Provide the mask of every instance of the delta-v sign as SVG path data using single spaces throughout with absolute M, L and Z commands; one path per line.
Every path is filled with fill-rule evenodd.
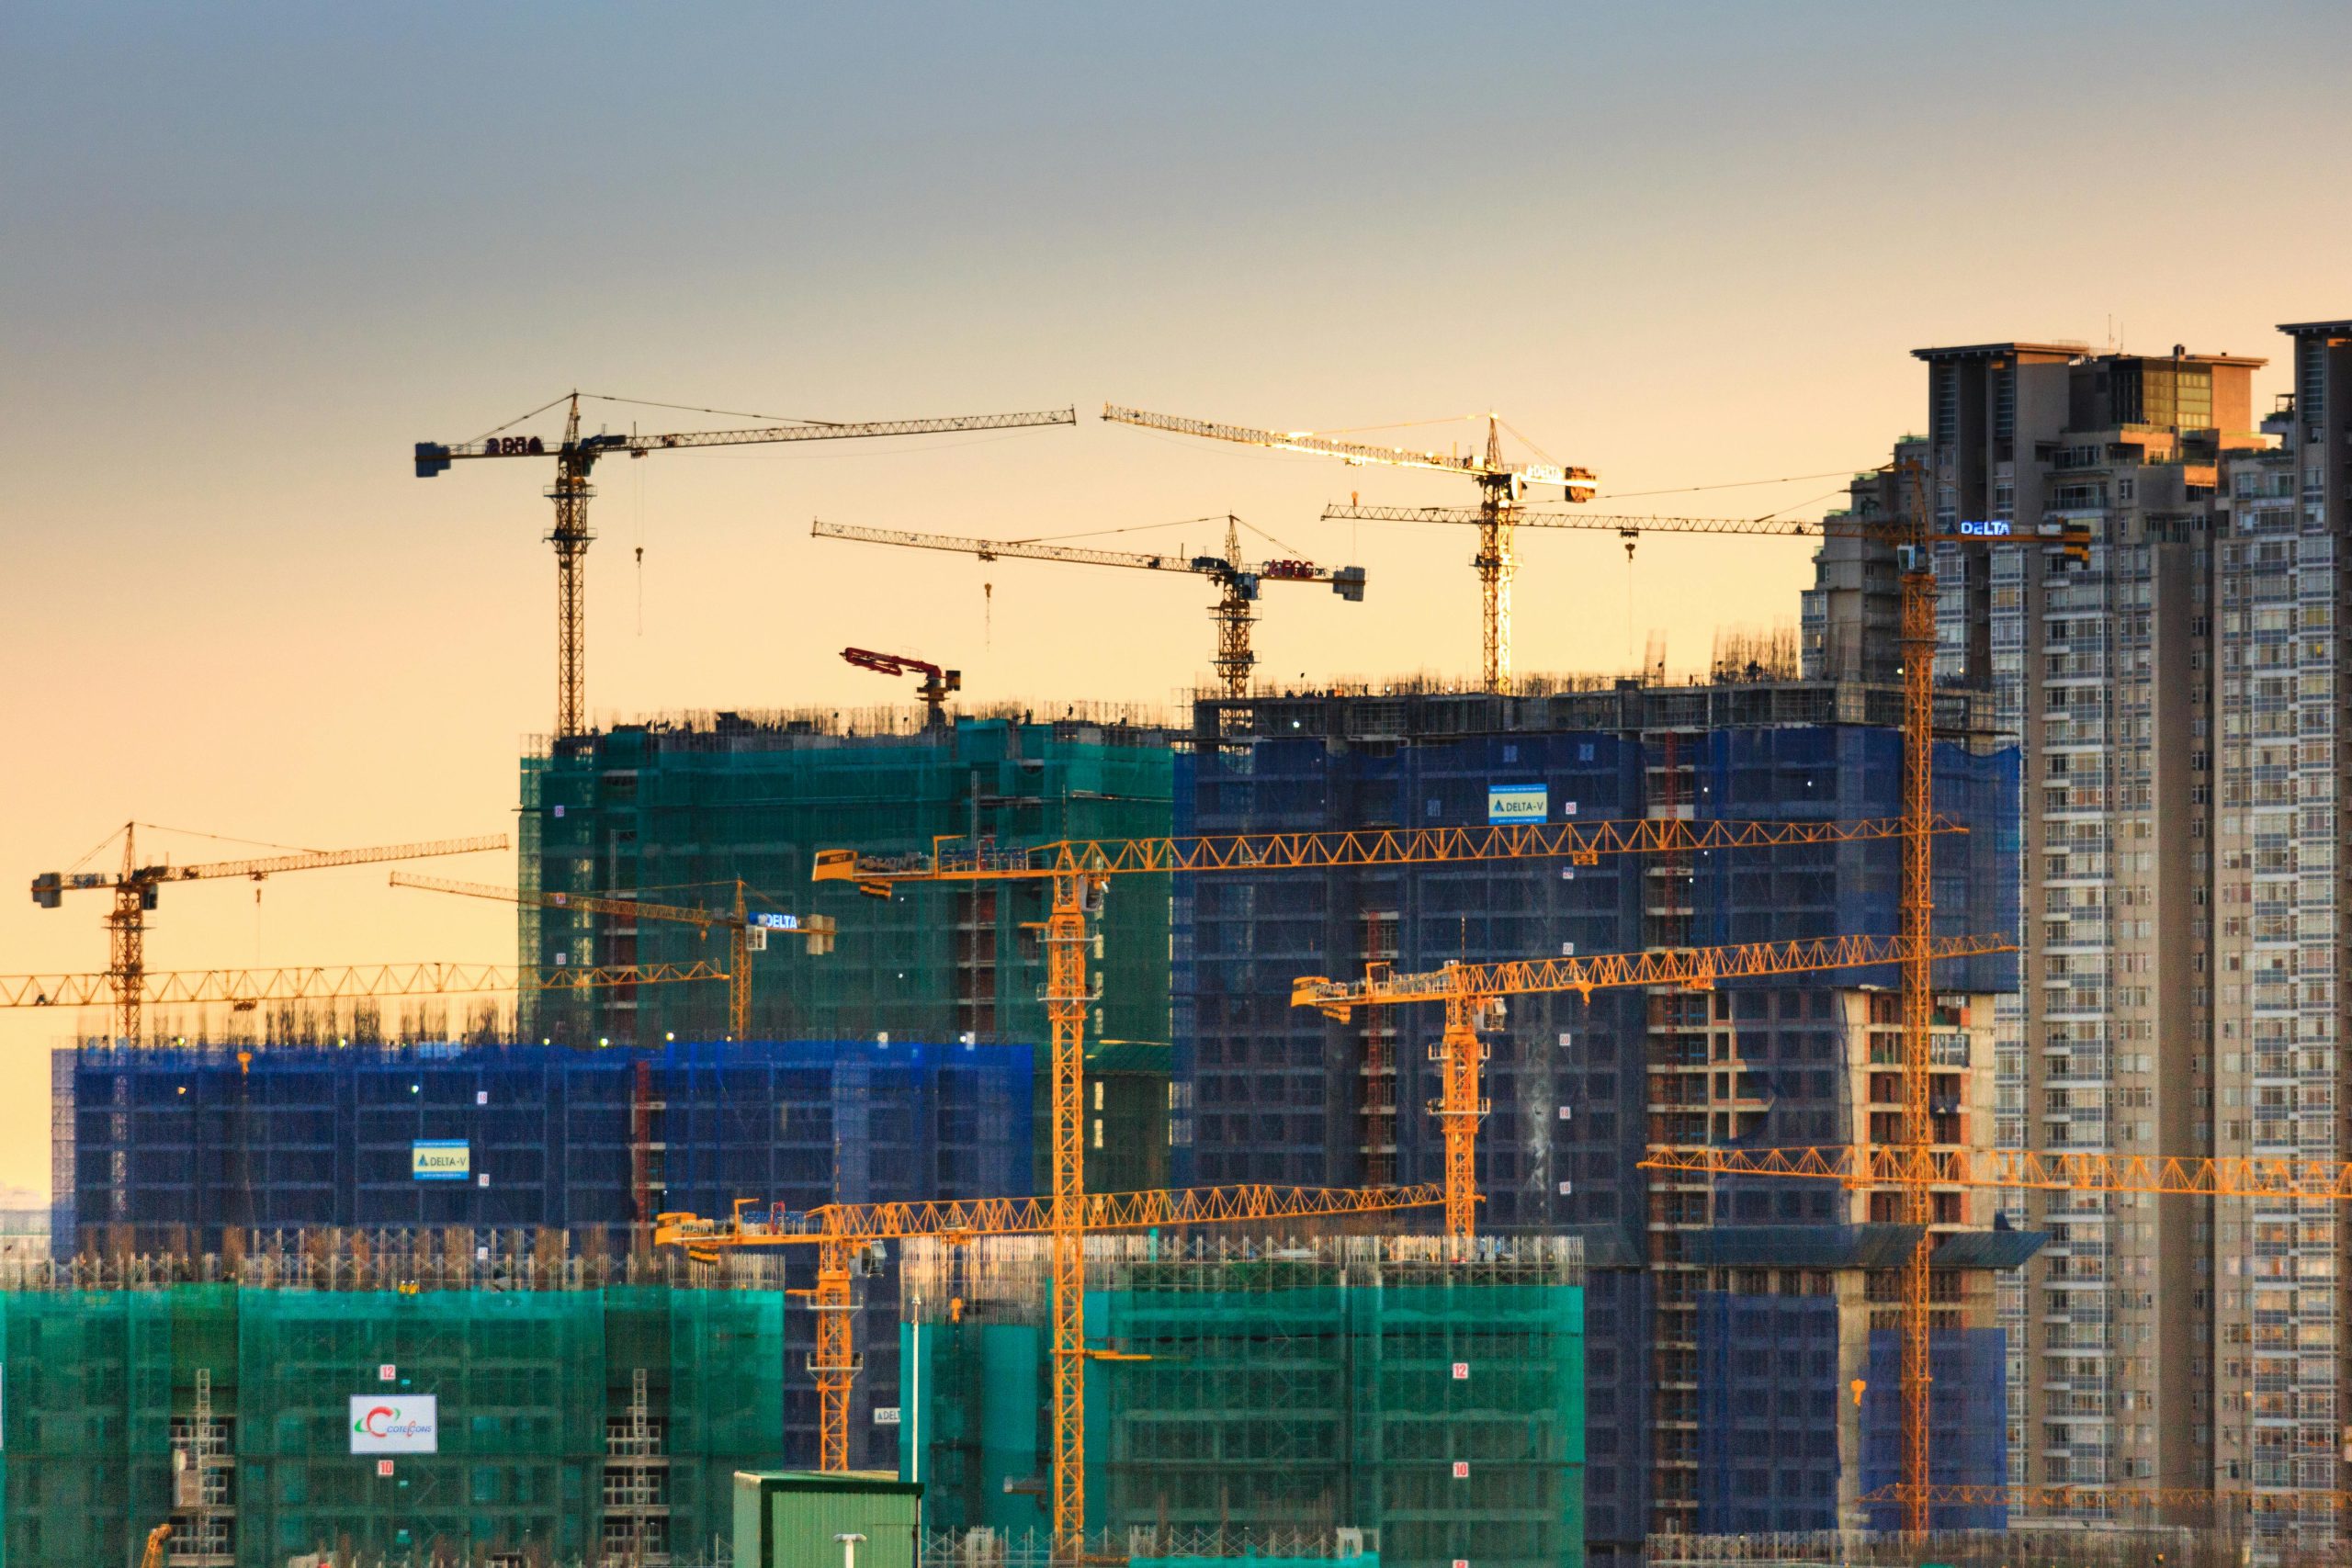
M 2007 518 L 1959 519 L 1938 523 L 1929 536 L 1931 543 L 1983 542 L 1989 544 L 2013 543 L 2021 545 L 2036 543 L 2075 564 L 2086 564 L 2095 540 L 2090 525 L 2077 518 L 2059 516 L 2023 525 Z
M 437 1397 L 433 1395 L 410 1396 L 358 1395 L 349 1397 L 351 1455 L 431 1454 L 437 1453 Z

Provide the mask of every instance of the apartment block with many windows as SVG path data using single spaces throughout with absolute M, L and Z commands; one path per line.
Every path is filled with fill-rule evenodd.
M 2264 418 L 2252 406 L 2252 356 L 2097 354 L 2069 344 L 1997 343 L 1917 351 L 1928 369 L 1928 434 L 1898 449 L 1924 465 L 1917 492 L 1880 474 L 1856 479 L 1852 512 L 1890 513 L 1926 498 L 1941 524 L 1978 517 L 2087 525 L 2096 542 L 2086 565 L 2030 548 L 1939 552 L 1939 682 L 1990 691 L 1996 725 L 2021 739 L 2023 987 L 1996 1001 L 1996 1136 L 2004 1146 L 2097 1153 L 2344 1159 L 2343 875 L 2345 513 L 2352 468 L 2352 321 L 2290 323 L 2295 389 Z M 2217 1487 L 2289 1495 L 2254 1515 L 2257 1549 L 2334 1538 L 2345 1469 L 2343 1227 L 2333 1213 L 2248 1201 L 2053 1193 L 2006 1199 L 2013 1221 L 2051 1235 L 2041 1257 L 2000 1285 L 2008 1341 L 2009 1472 L 2017 1483 Z M 1885 546 L 1831 540 L 1805 601 L 1806 674 L 1833 678 L 1874 669 L 1896 605 Z

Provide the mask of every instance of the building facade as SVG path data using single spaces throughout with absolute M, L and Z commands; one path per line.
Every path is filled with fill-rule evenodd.
M 775 935 L 752 958 L 752 1033 L 761 1038 L 1044 1039 L 1043 960 L 1035 928 L 1045 917 L 1047 890 L 1038 882 L 902 887 L 890 900 L 866 898 L 847 883 L 811 884 L 811 858 L 823 848 L 901 855 L 930 852 L 942 836 L 1023 845 L 1066 838 L 1146 838 L 1169 831 L 1170 759 L 1166 730 L 1114 721 L 966 717 L 943 729 L 815 714 L 687 716 L 559 739 L 522 762 L 519 885 L 526 894 L 607 893 L 675 904 L 730 908 L 739 877 L 754 909 L 832 915 L 840 926 L 833 953 L 812 956 L 792 936 Z M 723 1039 L 729 1027 L 727 986 L 707 983 L 622 987 L 527 997 L 522 1033 L 563 1043 L 661 1043 L 665 1038 Z M 1109 889 L 1098 970 L 1104 990 L 1091 1036 L 1167 1042 L 1167 880 L 1130 875 Z M 589 964 L 726 963 L 725 942 L 693 925 L 537 906 L 519 910 L 520 962 L 548 974 Z
M 730 1527 L 733 1472 L 777 1465 L 784 1450 L 786 1298 L 780 1290 L 605 1284 L 568 1268 L 539 1275 L 439 1257 L 381 1257 L 388 1267 L 369 1288 L 333 1288 L 323 1256 L 254 1258 L 209 1282 L 131 1283 L 107 1273 L 67 1270 L 0 1291 L 0 1359 L 5 1359 L 6 1481 L 0 1517 L 7 1561 L 20 1568 L 135 1562 L 148 1530 L 168 1521 L 171 1568 L 275 1568 L 304 1560 L 643 1565 L 720 1561 Z
M 1832 1368 L 1867 1365 L 1870 1334 L 1895 1322 L 1890 1258 L 1905 1253 L 1893 1206 L 1822 1183 L 1721 1181 L 1641 1169 L 1652 1142 L 1834 1146 L 1889 1133 L 1901 1098 L 1892 975 L 1856 970 L 1682 990 L 1508 997 L 1503 1025 L 1487 1032 L 1478 1162 L 1482 1233 L 1578 1235 L 1588 1248 L 1587 1537 L 1596 1558 L 1633 1561 L 1652 1531 L 1827 1527 L 1854 1522 L 1869 1453 L 1865 1429 L 1826 1381 L 1804 1391 L 1812 1461 L 1738 1508 L 1709 1505 L 1745 1487 L 1710 1405 L 1733 1356 L 1724 1335 L 1783 1296 L 1842 1300 L 1819 1352 Z M 1505 959 L 1894 931 L 1900 852 L 1883 840 L 1691 857 L 1606 857 L 1594 866 L 1538 860 L 1338 871 L 1219 874 L 1181 879 L 1174 893 L 1175 1100 L 1170 1121 L 1178 1180 L 1348 1184 L 1441 1179 L 1436 1010 L 1363 1009 L 1343 1024 L 1290 1004 L 1294 978 Z M 1857 682 L 1808 682 L 1788 677 L 1679 687 L 1595 684 L 1514 696 L 1398 689 L 1203 703 L 1176 777 L 1179 831 L 1220 832 L 1476 825 L 1539 801 L 1543 818 L 1856 819 L 1900 812 L 1900 690 Z M 1973 829 L 1938 848 L 1937 929 L 2002 935 L 2015 928 L 2016 751 L 1990 741 L 1983 698 L 1957 693 L 1945 705 L 1958 740 L 1939 747 L 1937 807 Z M 2009 960 L 1951 964 L 1939 976 L 1935 1100 L 1942 1139 L 1990 1146 L 1994 1013 L 2015 984 Z M 1938 1269 L 1938 1322 L 1952 1332 L 1994 1326 L 1989 1260 L 2022 1258 L 2034 1240 L 2021 1235 Z M 1998 1480 L 2002 1434 L 1971 1439 L 1955 1423 L 1946 1448 L 1973 1461 L 1951 1479 Z M 1993 1215 L 1982 1197 L 1939 1193 L 1938 1230 L 1978 1235 Z
M 1431 1236 L 1254 1235 L 1222 1226 L 1189 1236 L 1098 1236 L 1090 1240 L 1085 1314 L 1089 1338 L 1113 1351 L 1086 1369 L 1086 1518 L 1114 1556 L 1181 1561 L 1375 1556 L 1382 1562 L 1577 1568 L 1585 1561 L 1582 1247 L 1575 1237 L 1510 1237 L 1464 1258 Z M 920 1372 L 908 1416 L 921 1436 L 900 1473 L 924 1483 L 925 1529 L 955 1535 L 959 1561 L 1024 1561 L 1043 1543 L 1049 1519 L 1033 1483 L 1050 1462 L 1048 1256 L 1042 1239 L 1000 1237 L 958 1249 L 925 1243 L 908 1258 L 901 1356 Z
M 2253 356 L 2094 354 L 2075 344 L 2010 343 L 1928 349 L 1928 475 L 1938 516 L 2086 525 L 2097 542 L 2082 566 L 2029 548 L 1939 557 L 1939 677 L 1990 692 L 1999 726 L 2020 738 L 2025 986 L 1997 1010 L 1997 1133 L 2004 1146 L 2117 1155 L 2342 1159 L 2343 985 L 2344 544 L 2352 322 L 2290 323 L 2294 390 L 2269 412 L 2252 406 Z M 2258 1549 L 2338 1539 L 2344 1468 L 2342 1234 L 2335 1214 L 2251 1200 L 2061 1193 L 2007 1199 L 2007 1213 L 2051 1235 L 2048 1251 L 2006 1290 L 2011 1478 L 2021 1484 L 2201 1487 L 2273 1495 L 2252 1517 Z M 1807 602 L 1809 644 L 1834 671 L 1888 604 L 1829 592 L 1847 579 L 1826 570 Z
M 2212 1105 L 2198 1112 L 2215 1155 L 2343 1161 L 2346 1016 L 2343 774 L 2346 763 L 2346 505 L 2352 502 L 2352 321 L 2288 324 L 2294 389 L 2264 424 L 2277 446 L 2224 459 L 2213 493 L 2203 690 L 2206 732 L 2196 744 L 2211 827 L 2210 853 L 2190 872 L 2211 957 L 2196 982 L 2210 1000 Z M 2211 1205 L 2212 1333 L 2204 1349 L 2211 1373 L 2209 1427 L 2216 1484 L 2309 1495 L 2308 1506 L 2256 1521 L 2271 1541 L 2342 1540 L 2347 1424 L 2344 1226 L 2334 1211 L 2230 1199 Z
M 56 1053 L 60 1255 L 93 1260 L 238 1256 L 288 1246 L 340 1247 L 352 1235 L 578 1260 L 644 1258 L 660 1212 L 726 1216 L 739 1200 L 802 1211 L 821 1204 L 1026 1195 L 1037 1190 L 1033 1053 L 1028 1045 L 803 1041 L 668 1044 L 653 1050 L 440 1044 L 257 1048 L 88 1046 Z M 874 1415 L 898 1406 L 895 1250 L 885 1247 L 859 1274 L 865 1368 L 854 1390 L 850 1456 L 857 1463 L 893 1463 L 898 1428 Z M 810 1464 L 818 1453 L 814 1389 L 799 1378 L 786 1395 L 782 1461 Z M 1135 1101 L 1165 1093 L 1163 1081 L 1137 1090 L 1113 1073 L 1098 1120 L 1129 1133 Z M 812 1316 L 796 1310 L 783 1327 L 795 1367 L 815 1348 Z M 1138 1156 L 1107 1138 L 1089 1170 L 1127 1175 Z M 814 1254 L 796 1248 L 783 1264 L 795 1289 L 812 1282 Z

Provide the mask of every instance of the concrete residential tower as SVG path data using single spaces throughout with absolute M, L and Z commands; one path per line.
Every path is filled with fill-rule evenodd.
M 1939 559 L 1939 678 L 1992 692 L 1996 724 L 2020 737 L 2024 986 L 1999 1004 L 1996 1133 L 2005 1147 L 2115 1153 L 2342 1159 L 2342 986 L 2343 543 L 2352 321 L 2293 323 L 2295 393 L 2264 419 L 2251 406 L 2252 356 L 2098 354 L 2066 344 L 1997 343 L 1917 351 L 1929 368 L 1928 434 L 1897 450 L 1921 456 L 1939 517 L 2086 523 L 2097 542 L 2086 568 L 2028 548 Z M 2343 1486 L 2342 1235 L 2334 1213 L 2243 1201 L 2052 1194 L 2007 1201 L 2017 1220 L 2051 1233 L 2046 1252 L 2005 1289 L 2013 1482 L 2333 1493 Z M 1883 548 L 1842 541 L 1825 548 L 1805 607 L 1807 674 L 1860 675 L 1894 609 Z M 2257 1515 L 2256 1541 L 2330 1540 L 2338 1528 L 2333 1497 Z M 1856 511 L 1905 503 L 1873 475 L 1856 482 Z

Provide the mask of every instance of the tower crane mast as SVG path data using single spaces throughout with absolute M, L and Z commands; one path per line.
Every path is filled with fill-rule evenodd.
M 1219 587 L 1219 599 L 1211 613 L 1219 631 L 1215 667 L 1228 696 L 1245 696 L 1256 658 L 1251 649 L 1250 627 L 1256 617 L 1253 607 L 1264 584 L 1271 582 L 1324 583 L 1351 604 L 1363 601 L 1366 578 L 1362 567 L 1325 569 L 1305 560 L 1273 559 L 1253 564 L 1241 559 L 1238 536 L 1239 519 L 1227 514 L 1224 555 L 1155 554 L 1078 548 L 1029 541 L 1001 541 L 817 523 L 811 528 L 815 536 L 965 553 L 982 559 L 1020 558 L 1193 574 L 1208 578 Z
M 1593 495 L 1594 473 L 1583 467 L 1548 463 L 1519 464 L 1505 462 L 1500 452 L 1500 420 L 1489 414 L 1483 455 L 1473 457 L 1341 441 L 1306 432 L 1279 432 L 1105 405 L 1104 421 L 1239 444 L 1331 457 L 1352 465 L 1373 465 L 1454 473 L 1471 478 L 1478 486 L 1479 548 L 1473 559 L 1481 584 L 1483 617 L 1483 676 L 1486 691 L 1507 694 L 1511 688 L 1511 598 L 1516 565 L 1512 536 L 1522 495 L 1531 485 L 1559 486 L 1569 502 L 1582 502 Z
M 548 496 L 554 506 L 554 523 L 546 539 L 554 547 L 558 570 L 558 698 L 555 733 L 561 738 L 584 730 L 584 555 L 594 536 L 588 524 L 589 479 L 598 459 L 606 456 L 645 457 L 656 452 L 715 446 L 967 432 L 1076 424 L 1075 409 L 848 423 L 805 422 L 725 430 L 653 434 L 582 434 L 580 403 L 583 394 L 569 393 L 562 436 L 552 449 L 541 436 L 495 434 L 464 444 L 415 443 L 414 469 L 417 478 L 435 478 L 460 459 L 554 457 L 557 470 Z
M 93 872 L 40 874 L 31 880 L 31 897 L 38 908 L 57 908 L 65 892 L 105 891 L 113 895 L 113 907 L 106 920 L 109 940 L 108 982 L 116 1010 L 117 1037 L 125 1044 L 138 1043 L 144 998 L 144 915 L 156 908 L 160 887 L 166 883 L 230 878 L 261 881 L 277 874 L 506 849 L 509 841 L 504 834 L 325 852 L 302 852 L 266 857 L 179 865 L 138 863 L 135 822 L 123 826 L 121 865 L 114 875 Z

